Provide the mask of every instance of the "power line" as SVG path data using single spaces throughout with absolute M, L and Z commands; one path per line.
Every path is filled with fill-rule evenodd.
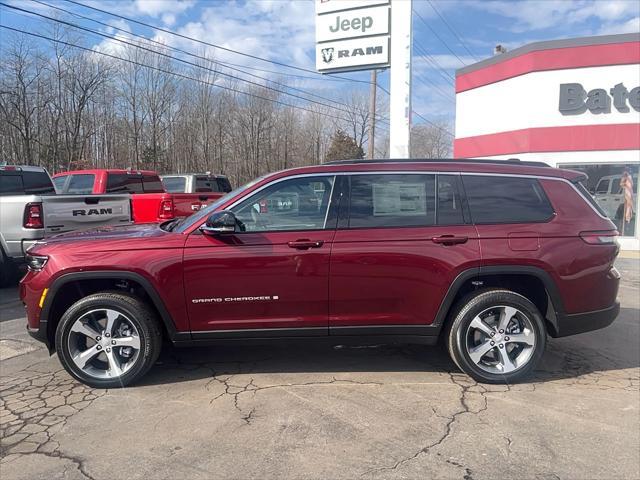
M 225 86 L 188 76 L 180 73 L 167 70 L 132 60 L 123 58 L 93 49 L 43 35 L 15 28 L 0 24 L 0 28 L 35 37 L 82 50 L 117 60 L 133 64 L 144 68 L 148 68 L 154 70 L 180 78 L 193 81 L 214 87 L 255 98 L 270 102 L 291 108 L 296 109 L 346 122 L 350 120 L 323 112 L 314 110 L 273 99 Z
M 468 47 L 465 41 L 461 38 L 453 27 L 449 23 L 444 16 L 444 15 L 439 12 L 435 5 L 431 0 L 427 0 L 427 1 L 431 7 L 453 35 L 457 38 L 460 43 L 465 49 L 474 59 L 474 60 L 478 61 L 478 58 L 472 52 Z
M 424 121 L 428 123 L 437 129 L 455 138 L 455 135 L 447 129 L 440 126 L 434 122 L 431 121 L 426 118 L 414 110 L 412 110 L 412 113 L 417 116 Z
M 313 100 L 275 88 L 245 79 L 183 59 L 177 58 L 165 53 L 140 45 L 116 38 L 111 36 L 73 23 L 51 17 L 35 12 L 27 10 L 0 2 L 0 5 L 5 7 L 50 20 L 56 22 L 103 37 L 111 41 L 119 42 L 142 50 L 186 64 L 193 67 L 199 68 L 236 80 L 242 81 L 252 85 L 270 90 L 315 104 L 330 108 L 349 114 L 351 113 L 349 110 Z M 206 57 L 199 57 L 209 61 Z
M 415 9 L 411 11 L 413 11 L 417 16 L 424 24 L 442 44 L 446 47 L 449 52 L 453 55 L 461 62 L 464 67 L 466 64 L 450 47 L 447 42 L 444 41 L 437 33 Z M 68 1 L 73 1 L 71 0 L 65 0 Z
M 323 75 L 313 70 L 268 59 L 229 48 L 218 45 L 191 37 L 182 34 L 121 15 L 78 2 L 74 0 L 64 0 L 70 3 L 108 15 L 152 29 L 188 40 L 202 44 L 225 51 L 257 60 L 270 63 L 276 65 L 322 76 Z M 369 84 L 371 83 L 368 81 L 355 79 L 334 75 L 332 77 L 348 81 Z
M 454 84 L 454 77 L 449 74 L 435 59 L 432 55 L 430 55 L 422 45 L 418 42 L 414 40 L 414 49 L 430 64 L 435 67 L 440 76 L 446 81 L 452 85 Z

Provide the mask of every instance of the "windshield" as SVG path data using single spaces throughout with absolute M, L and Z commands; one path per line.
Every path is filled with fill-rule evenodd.
M 265 178 L 267 176 L 261 176 L 242 186 L 226 194 L 205 208 L 183 220 L 180 224 L 174 226 L 173 231 L 180 233 L 182 233 L 201 221 L 215 211 L 219 206 L 223 204 L 231 198 L 247 190 Z

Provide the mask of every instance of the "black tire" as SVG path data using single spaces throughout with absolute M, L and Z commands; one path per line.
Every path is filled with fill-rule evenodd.
M 13 263 L 5 254 L 2 248 L 0 246 L 0 289 L 9 286 L 15 279 L 15 267 Z
M 508 290 L 498 289 L 475 291 L 462 299 L 453 310 L 452 319 L 445 332 L 447 345 L 450 356 L 460 369 L 478 382 L 494 384 L 516 383 L 526 378 L 536 367 L 543 355 L 546 345 L 546 330 L 543 318 L 537 308 L 530 300 L 519 294 Z M 535 336 L 535 345 L 530 347 L 532 351 L 527 353 L 528 359 L 525 363 L 509 373 L 492 373 L 482 368 L 470 358 L 467 333 L 473 320 L 478 316 L 501 306 L 513 307 L 521 312 L 528 320 L 531 327 L 529 331 Z M 495 355 L 502 355 L 506 350 L 501 351 L 495 350 Z M 485 340 L 492 340 L 488 336 Z M 494 355 L 492 348 L 490 355 Z M 506 342 L 502 344 L 507 346 Z
M 118 292 L 101 292 L 86 297 L 74 303 L 63 315 L 56 329 L 55 342 L 57 354 L 65 370 L 78 381 L 95 388 L 107 388 L 124 387 L 130 385 L 144 376 L 155 363 L 160 353 L 162 341 L 162 334 L 157 317 L 153 310 L 137 297 Z M 89 312 L 107 308 L 125 315 L 127 320 L 137 329 L 139 338 L 140 348 L 136 359 L 129 369 L 119 377 L 106 379 L 98 378 L 89 375 L 74 363 L 69 347 L 69 336 L 75 322 Z

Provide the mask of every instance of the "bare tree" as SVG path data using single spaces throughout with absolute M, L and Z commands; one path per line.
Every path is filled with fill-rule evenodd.
M 447 158 L 451 156 L 452 150 L 452 137 L 446 131 L 444 124 L 426 125 L 422 124 L 413 127 L 411 131 L 411 157 L 416 158 Z

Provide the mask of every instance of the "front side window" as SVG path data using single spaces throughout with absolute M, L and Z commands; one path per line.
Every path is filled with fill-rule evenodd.
M 370 174 L 372 175 L 355 175 L 351 177 L 349 228 L 401 227 L 408 226 L 425 226 L 434 225 L 436 220 L 435 211 L 435 175 Z
M 53 178 L 52 180 L 54 184 L 55 188 L 58 193 L 63 193 L 64 191 L 64 186 L 68 176 L 64 175 L 66 176 L 61 176 Z
M 314 230 L 326 228 L 327 217 L 335 176 L 314 176 L 290 179 L 275 183 L 250 197 L 231 209 L 239 221 L 243 223 L 247 232 L 271 231 Z
M 550 220 L 554 212 L 542 187 L 536 179 L 516 177 L 483 175 L 463 175 L 462 178 L 473 222 L 477 224 L 493 224 L 542 222 Z
M 607 180 L 602 180 L 599 182 L 595 192 L 597 194 L 607 194 L 609 191 L 610 179 L 605 179 Z
M 61 190 L 62 193 L 75 194 L 91 194 L 93 190 L 94 181 L 95 177 L 93 174 L 75 174 L 77 175 L 72 175 L 65 189 Z

